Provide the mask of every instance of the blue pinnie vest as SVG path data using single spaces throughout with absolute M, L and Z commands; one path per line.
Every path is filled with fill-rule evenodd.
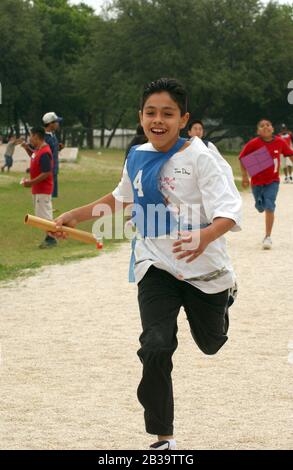
M 132 214 L 132 220 L 141 236 L 155 238 L 159 236 L 169 234 L 178 223 L 168 208 L 169 207 L 165 207 L 165 211 L 166 217 L 162 219 L 159 217 L 149 219 L 149 214 L 148 207 L 153 206 L 153 208 L 159 205 L 166 206 L 164 197 L 159 188 L 159 175 L 163 166 L 185 143 L 187 139 L 179 138 L 175 144 L 168 152 L 148 151 L 139 148 L 140 146 L 132 147 L 127 158 L 127 171 L 132 184 L 134 199 L 134 204 Z
M 165 152 L 139 150 L 140 145 L 132 147 L 127 157 L 127 171 L 132 185 L 134 197 L 134 204 L 132 212 L 132 221 L 135 225 L 141 237 L 155 237 L 165 234 L 169 234 L 177 223 L 166 206 L 166 216 L 164 224 L 156 223 L 154 224 L 148 220 L 148 204 L 156 206 L 160 204 L 166 205 L 163 195 L 159 190 L 159 175 L 163 166 L 185 143 L 186 139 L 179 138 L 174 146 L 167 152 Z M 132 251 L 129 268 L 129 282 L 135 282 L 134 268 L 135 262 L 135 254 L 136 236 L 132 241 Z

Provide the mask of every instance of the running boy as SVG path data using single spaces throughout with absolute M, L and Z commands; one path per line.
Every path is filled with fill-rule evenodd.
M 279 188 L 280 178 L 279 174 L 280 170 L 280 156 L 283 155 L 290 158 L 293 162 L 293 150 L 279 137 L 273 135 L 274 129 L 270 120 L 266 119 L 261 119 L 257 124 L 257 132 L 258 136 L 247 143 L 240 154 L 240 161 L 242 176 L 242 186 L 245 188 L 249 186 L 249 179 L 248 174 L 241 162 L 241 159 L 245 156 L 264 147 L 267 149 L 273 160 L 272 165 L 264 170 L 255 175 L 251 179 L 251 184 L 252 190 L 255 200 L 255 207 L 260 213 L 265 212 L 265 236 L 262 243 L 263 249 L 272 249 L 272 243 L 271 235 L 274 222 L 274 215 L 276 204 L 276 199 Z
M 147 85 L 143 91 L 140 114 L 140 121 L 149 142 L 131 149 L 125 165 L 121 181 L 113 192 L 90 204 L 65 213 L 56 220 L 56 226 L 68 225 L 72 227 L 81 222 L 93 218 L 92 213 L 98 204 L 108 204 L 114 212 L 116 199 L 126 205 L 135 203 L 136 211 L 138 205 L 145 218 L 137 218 L 136 223 L 141 236 L 135 245 L 135 278 L 138 285 L 138 297 L 142 326 L 138 355 L 143 365 L 143 374 L 138 389 L 138 398 L 144 409 L 146 431 L 159 437 L 150 447 L 157 450 L 176 449 L 173 431 L 174 409 L 171 374 L 172 368 L 172 356 L 177 347 L 177 318 L 182 305 L 185 310 L 193 337 L 199 348 L 206 354 L 214 354 L 227 342 L 228 320 L 228 307 L 232 302 L 229 296 L 229 290 L 234 285 L 235 277 L 227 252 L 223 235 L 230 230 L 236 231 L 240 229 L 241 198 L 238 193 L 231 190 L 223 172 L 205 145 L 198 139 L 191 143 L 179 137 L 180 130 L 186 126 L 189 118 L 186 92 L 180 83 L 173 79 L 160 79 Z M 162 228 L 149 221 L 148 209 L 153 204 L 158 205 L 165 202 L 173 214 L 180 205 L 191 209 L 185 219 L 186 228 L 179 240 L 176 228 L 174 239 L 162 236 Z M 199 226 L 192 225 L 191 213 L 193 207 L 199 208 Z M 172 234 L 172 225 L 170 221 L 165 226 L 165 234 Z M 56 236 L 64 237 L 61 231 Z
M 35 150 L 31 155 L 30 168 L 30 179 L 22 179 L 22 185 L 27 188 L 31 187 L 35 212 L 36 216 L 49 220 L 53 220 L 52 211 L 52 198 L 51 196 L 53 188 L 53 156 L 49 145 L 45 141 L 45 130 L 41 127 L 31 128 L 30 142 Z M 47 234 L 46 238 L 39 246 L 39 248 L 50 248 L 56 246 L 57 243 L 55 238 Z

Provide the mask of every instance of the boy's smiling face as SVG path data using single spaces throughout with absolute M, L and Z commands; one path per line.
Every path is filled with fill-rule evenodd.
M 149 96 L 145 103 L 142 111 L 140 111 L 140 120 L 146 136 L 152 144 L 158 151 L 167 152 L 175 144 L 178 139 L 180 130 L 186 126 L 190 115 L 186 112 L 182 117 L 179 106 L 172 98 L 168 92 L 162 91 Z
M 272 140 L 274 129 L 271 122 L 269 120 L 265 120 L 265 119 L 259 122 L 257 130 L 257 133 L 263 140 L 268 141 Z

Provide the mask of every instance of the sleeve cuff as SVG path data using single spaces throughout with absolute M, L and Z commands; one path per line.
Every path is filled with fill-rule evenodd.
M 117 189 L 115 189 L 112 193 L 113 197 L 120 202 L 125 203 L 133 203 L 133 198 L 132 198 L 125 196 L 121 195 Z
M 222 212 L 218 212 L 214 214 L 213 219 L 213 220 L 217 218 L 225 218 L 233 220 L 235 223 L 235 224 L 230 230 L 230 231 L 235 232 L 241 231 L 242 229 L 241 225 L 242 223 L 241 218 L 238 216 L 237 216 L 234 214 Z

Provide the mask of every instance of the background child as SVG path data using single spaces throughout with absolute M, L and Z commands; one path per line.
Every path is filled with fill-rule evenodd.
M 4 156 L 5 160 L 5 164 L 1 167 L 1 171 L 4 172 L 4 171 L 7 166 L 7 172 L 9 172 L 11 167 L 13 166 L 13 156 L 15 149 L 16 145 L 23 143 L 24 138 L 18 138 L 17 140 L 16 136 L 10 136 L 9 139 L 8 143 L 6 147 Z
M 49 144 L 53 157 L 53 188 L 52 197 L 57 199 L 58 195 L 58 184 L 59 162 L 59 153 L 64 147 L 64 145 L 59 143 L 56 134 L 60 127 L 60 123 L 64 120 L 62 117 L 57 116 L 55 112 L 49 112 L 42 116 L 42 120 L 45 128 L 45 141 Z
M 255 200 L 255 207 L 260 213 L 265 212 L 265 237 L 262 245 L 264 249 L 272 249 L 272 243 L 271 235 L 274 222 L 274 215 L 276 204 L 276 199 L 279 188 L 280 176 L 279 177 L 280 165 L 280 155 L 288 156 L 293 162 L 293 151 L 284 140 L 277 136 L 273 136 L 274 129 L 270 120 L 266 119 L 261 119 L 257 124 L 257 132 L 258 136 L 247 143 L 240 154 L 240 160 L 242 176 L 242 184 L 244 188 L 249 187 L 249 179 L 247 171 L 241 163 L 241 159 L 245 156 L 263 147 L 267 149 L 273 159 L 273 164 L 268 168 L 260 172 L 251 178 L 251 184 L 252 190 Z
M 185 89 L 175 79 L 160 79 L 147 85 L 144 90 L 141 103 L 140 118 L 148 142 L 130 150 L 120 183 L 113 192 L 90 204 L 70 211 L 60 216 L 56 221 L 57 228 L 63 225 L 75 226 L 80 222 L 91 219 L 99 204 L 108 204 L 114 212 L 117 200 L 125 206 L 134 203 L 139 206 L 148 220 L 148 209 L 151 204 L 159 205 L 163 201 L 174 209 L 183 206 L 189 210 L 186 222 L 188 228 L 178 240 L 178 231 L 171 232 L 171 226 L 165 225 L 166 237 L 149 236 L 148 228 L 137 241 L 135 248 L 135 278 L 138 285 L 138 297 L 142 326 L 138 355 L 143 365 L 143 374 L 138 389 L 138 398 L 144 408 L 145 426 L 148 433 L 157 435 L 159 440 L 150 447 L 157 450 L 174 449 L 176 445 L 173 432 L 174 406 L 171 374 L 173 354 L 177 347 L 177 319 L 180 308 L 184 307 L 195 342 L 205 354 L 214 354 L 227 342 L 229 295 L 229 290 L 234 285 L 235 275 L 226 251 L 226 246 L 223 234 L 230 230 L 239 230 L 241 206 L 241 199 L 236 189 L 232 191 L 226 180 L 226 176 L 205 145 L 198 139 L 191 143 L 179 138 L 180 130 L 186 126 L 189 118 L 187 111 L 187 97 Z M 192 226 L 191 211 L 200 208 L 199 220 L 200 226 Z M 141 224 L 138 220 L 138 227 L 149 227 L 153 233 L 155 224 Z M 66 237 L 59 230 L 56 237 Z
M 209 149 L 210 150 L 220 153 L 217 148 L 212 142 L 205 138 L 204 139 L 205 130 L 203 122 L 200 120 L 194 119 L 190 121 L 188 125 L 188 134 L 191 140 L 195 137 L 196 137 L 200 138 Z
M 289 158 L 282 155 L 281 157 L 282 167 L 284 171 L 285 177 L 284 182 L 287 183 L 293 183 L 292 170 L 292 162 Z M 288 129 L 285 123 L 284 122 L 281 126 L 281 131 L 278 135 L 284 140 L 291 149 L 293 148 L 293 138 L 292 134 Z
M 53 159 L 50 147 L 45 141 L 45 130 L 41 127 L 38 127 L 31 129 L 30 142 L 35 150 L 32 154 L 30 164 L 30 179 L 23 179 L 21 184 L 25 187 L 31 187 L 33 199 L 33 203 L 36 216 L 49 220 L 53 220 L 52 211 L 52 201 L 53 179 Z M 56 239 L 48 234 L 39 247 L 42 248 L 50 248 L 56 246 Z
M 188 126 L 188 134 L 190 138 L 191 141 L 195 136 L 201 138 L 199 139 L 203 139 L 204 135 L 204 126 L 202 121 L 197 119 L 193 119 L 189 121 Z
M 214 157 L 221 168 L 227 177 L 228 184 L 230 185 L 230 189 L 234 192 L 238 192 L 235 187 L 234 178 L 233 172 L 231 167 L 221 154 L 218 149 L 213 143 L 203 137 L 205 132 L 203 121 L 199 120 L 194 120 L 189 121 L 188 128 L 188 134 L 190 138 L 190 141 L 192 141 L 196 138 L 200 138 L 210 151 L 210 152 Z

